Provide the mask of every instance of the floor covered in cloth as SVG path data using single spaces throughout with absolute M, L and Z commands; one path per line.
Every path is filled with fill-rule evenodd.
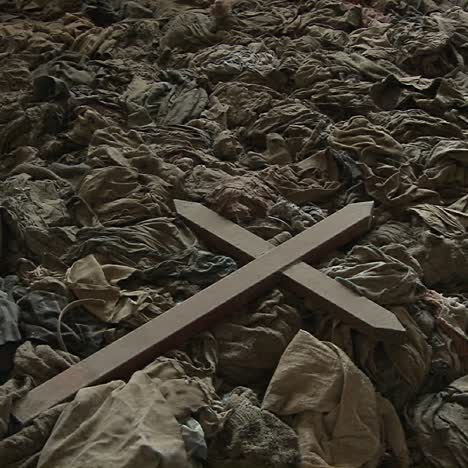
M 464 468 L 468 467 L 468 0 L 186 0 L 0 0 L 0 213 L 1 225 L 0 282 L 0 468 Z M 394 313 L 407 330 L 408 340 L 400 345 L 375 340 L 283 289 L 275 289 L 133 375 L 128 381 L 117 380 L 79 391 L 74 401 L 56 406 L 22 428 L 12 416 L 14 404 L 36 386 L 239 268 L 239 263 L 208 246 L 175 215 L 174 198 L 198 202 L 278 245 L 352 202 L 375 201 L 374 225 L 366 235 L 317 264 L 316 268 Z

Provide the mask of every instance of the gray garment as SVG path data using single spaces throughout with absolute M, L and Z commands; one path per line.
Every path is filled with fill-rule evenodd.
M 440 468 L 461 468 L 466 466 L 468 462 L 468 377 L 466 376 L 453 382 L 449 386 L 437 393 L 424 395 L 415 402 L 407 412 L 406 420 L 411 432 L 411 441 L 415 444 L 421 463 L 428 463 L 432 466 Z

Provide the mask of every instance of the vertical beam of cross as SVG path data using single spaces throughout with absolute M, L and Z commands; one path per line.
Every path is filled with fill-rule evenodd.
M 64 401 L 71 399 L 81 388 L 98 384 L 116 378 L 124 378 L 151 362 L 159 355 L 183 343 L 196 334 L 210 327 L 233 311 L 267 291 L 275 285 L 281 277 L 282 272 L 301 260 L 310 261 L 343 245 L 368 230 L 371 219 L 372 203 L 358 203 L 346 207 L 281 245 L 264 253 L 241 268 L 161 315 L 131 332 L 29 392 L 14 408 L 13 414 L 21 423 L 25 423 L 46 410 Z
M 339 319 L 360 331 L 377 339 L 397 341 L 404 338 L 405 329 L 393 313 L 364 297 L 360 296 L 353 291 L 314 268 L 303 262 L 297 262 L 281 272 L 283 286 L 300 296 L 311 298 L 316 306 L 336 315 Z M 221 251 L 243 262 L 247 262 L 259 257 L 275 248 L 273 245 L 238 225 L 222 217 L 215 212 L 197 203 L 175 200 L 176 210 L 189 225 L 205 239 Z M 321 247 L 310 252 L 305 260 L 313 262 L 331 252 L 330 245 L 323 243 Z M 372 210 L 372 203 L 361 203 L 348 206 L 355 208 L 359 205 L 364 209 Z

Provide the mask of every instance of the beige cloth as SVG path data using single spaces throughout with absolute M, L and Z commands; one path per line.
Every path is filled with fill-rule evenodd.
M 215 426 L 222 426 L 224 413 L 215 414 L 211 407 L 216 407 L 214 391 L 208 380 L 188 377 L 180 363 L 173 359 L 160 358 L 143 370 L 135 373 L 128 383 L 117 381 L 80 390 L 72 403 L 70 403 L 61 415 L 41 453 L 37 468 L 187 468 L 189 464 L 180 425 L 190 415 L 197 414 L 204 431 L 208 432 Z
M 187 459 L 179 426 L 156 382 L 143 372 L 137 372 L 127 384 L 119 381 L 81 390 L 72 404 L 63 412 L 43 450 L 39 459 L 38 468 L 78 467 L 83 468 L 163 467 L 167 468 L 186 467 Z
M 11 422 L 11 415 L 14 403 L 32 389 L 60 373 L 79 361 L 77 357 L 62 351 L 57 351 L 46 345 L 39 345 L 35 346 L 29 341 L 24 343 L 17 349 L 14 360 L 14 368 L 12 374 L 12 378 L 0 387 L 0 440 L 0 468 L 28 468 L 35 466 L 31 460 L 36 458 L 51 431 L 60 411 L 60 405 L 53 408 L 36 418 L 33 423 L 17 433 L 3 439 Z
M 298 434 L 302 458 L 301 468 L 368 468 L 377 467 L 386 449 L 386 440 L 390 444 L 388 448 L 399 461 L 399 467 L 409 467 L 408 456 L 402 428 L 393 407 L 386 401 L 382 406 L 382 398 L 376 394 L 370 381 L 352 362 L 343 351 L 333 344 L 320 341 L 302 329 L 291 342 L 283 355 L 266 392 L 262 407 L 280 416 L 294 416 L 293 425 Z
M 369 336 L 358 333 L 351 327 L 339 320 L 332 314 L 325 314 L 320 316 L 318 327 L 313 330 L 314 334 L 322 340 L 331 342 L 344 351 L 353 362 L 369 376 L 377 389 L 389 398 L 397 410 L 402 410 L 421 390 L 431 370 L 432 354 L 432 348 L 427 342 L 427 337 L 414 318 L 412 313 L 402 306 L 388 308 L 406 328 L 406 340 L 401 343 L 380 342 Z
M 129 317 L 147 306 L 146 300 L 149 295 L 142 291 L 127 292 L 120 289 L 118 282 L 127 278 L 136 270 L 131 267 L 116 265 L 100 265 L 93 255 L 89 255 L 73 263 L 66 273 L 66 283 L 78 299 L 95 299 L 101 302 L 86 304 L 85 308 L 101 320 L 108 322 L 119 322 Z
M 16 433 L 0 441 L 0 458 L 2 468 L 36 468 L 40 453 L 43 447 L 51 433 L 56 422 L 61 412 L 67 404 L 65 403 L 50 409 L 34 418 L 31 424 L 26 426 Z

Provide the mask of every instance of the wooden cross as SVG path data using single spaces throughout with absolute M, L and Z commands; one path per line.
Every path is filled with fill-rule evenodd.
M 199 204 L 183 201 L 175 201 L 177 212 L 209 242 L 222 251 L 247 264 L 236 271 L 102 349 L 29 392 L 16 406 L 13 413 L 17 420 L 24 424 L 51 407 L 73 398 L 79 389 L 119 378 L 126 378 L 152 361 L 159 355 L 182 344 L 196 334 L 207 329 L 234 310 L 265 293 L 281 280 L 284 286 L 300 296 L 311 297 L 316 305 L 336 314 L 340 319 L 360 331 L 377 339 L 399 340 L 403 338 L 405 329 L 392 313 L 347 288 L 304 262 L 314 262 L 368 230 L 372 217 L 373 202 L 358 203 L 349 205 L 284 243 L 276 247 Z

